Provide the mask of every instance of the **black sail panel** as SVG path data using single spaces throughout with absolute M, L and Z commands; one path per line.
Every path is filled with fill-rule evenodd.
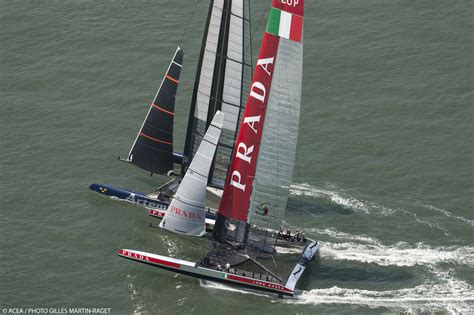
M 179 46 L 161 83 L 160 87 L 150 107 L 149 111 L 133 145 L 128 157 L 129 162 L 149 172 L 161 174 L 167 174 L 173 170 L 173 121 L 176 95 L 183 59 L 183 51 Z
M 205 29 L 193 96 L 184 151 L 185 161 L 181 172 L 184 174 L 195 153 L 210 122 L 216 111 L 220 110 L 225 113 L 224 124 L 216 153 L 209 176 L 209 185 L 214 187 L 223 188 L 235 141 L 251 81 L 251 63 L 250 8 L 250 0 L 213 0 L 210 5 L 207 23 Z

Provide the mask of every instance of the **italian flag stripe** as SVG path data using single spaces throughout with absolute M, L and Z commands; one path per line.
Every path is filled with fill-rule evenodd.
M 289 39 L 290 37 L 290 32 L 292 16 L 291 13 L 285 12 L 286 11 L 281 11 L 280 21 L 279 28 L 279 36 L 284 38 Z
M 303 22 L 303 17 L 301 16 L 296 15 L 292 15 L 291 24 L 291 28 L 290 39 L 299 42 L 301 42 L 302 38 Z
M 269 14 L 269 16 L 267 28 L 267 32 L 271 34 L 276 35 L 278 36 L 278 32 L 280 24 L 280 20 L 281 12 L 283 11 L 273 8 L 272 8 Z
M 267 28 L 267 32 L 271 34 L 275 35 L 298 42 L 300 42 L 302 38 L 303 18 L 302 16 L 292 14 L 285 11 L 280 10 L 276 8 L 272 8 L 270 12 Z

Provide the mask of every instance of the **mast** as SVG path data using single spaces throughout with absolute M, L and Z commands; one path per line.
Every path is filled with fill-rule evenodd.
M 213 234 L 217 240 L 246 244 L 270 252 L 276 241 L 276 235 L 266 235 L 263 229 L 278 229 L 285 211 L 293 170 L 299 124 L 302 78 L 302 52 L 303 0 L 287 5 L 278 0 L 273 0 L 266 31 L 264 35 L 240 130 L 237 139 Z
M 171 61 L 144 121 L 131 148 L 126 161 L 152 173 L 167 174 L 173 171 L 173 122 L 176 94 L 179 82 L 183 59 L 183 50 L 178 47 Z
M 192 153 L 193 139 L 192 141 L 194 126 L 194 117 L 196 109 L 197 97 L 202 68 L 206 46 L 206 43 L 208 35 L 213 7 L 214 1 L 210 0 L 210 6 L 209 4 L 208 14 L 202 40 L 200 53 L 197 67 L 195 81 L 191 103 L 191 107 L 189 113 L 188 126 L 186 134 L 185 145 L 183 155 L 183 164 L 181 170 L 182 177 L 186 172 L 186 170 L 190 163 L 190 159 L 192 158 L 193 152 Z

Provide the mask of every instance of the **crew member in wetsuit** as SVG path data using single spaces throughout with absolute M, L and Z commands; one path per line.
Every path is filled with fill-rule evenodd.
M 158 196 L 158 200 L 164 202 L 166 201 L 166 196 L 161 192 L 159 192 Z
M 301 240 L 301 230 L 297 230 L 296 233 L 296 241 L 300 242 Z

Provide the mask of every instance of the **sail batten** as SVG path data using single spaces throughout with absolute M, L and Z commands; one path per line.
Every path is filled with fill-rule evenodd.
M 159 88 L 150 106 L 146 117 L 141 126 L 128 155 L 127 161 L 149 172 L 161 174 L 167 174 L 173 171 L 173 119 L 176 94 L 183 61 L 183 53 L 182 48 L 178 47 L 173 57 L 163 78 Z

